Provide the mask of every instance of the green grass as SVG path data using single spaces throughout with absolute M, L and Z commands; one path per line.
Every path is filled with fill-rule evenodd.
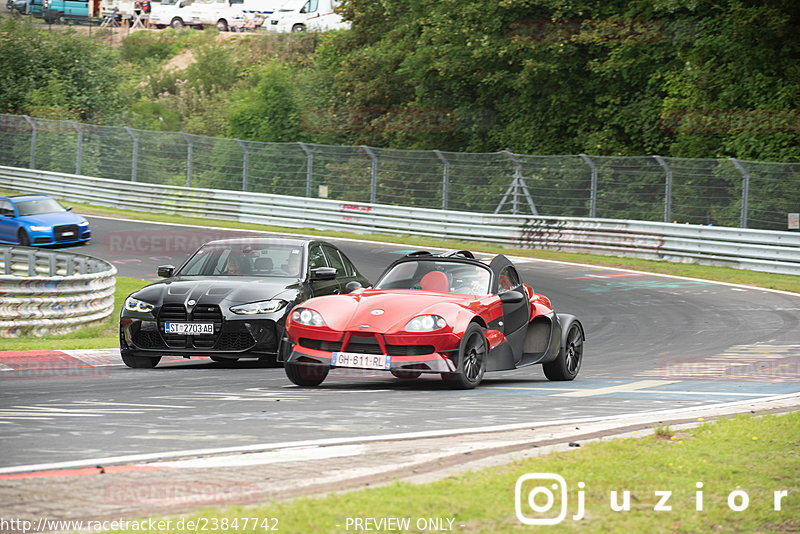
M 119 337 L 118 330 L 120 310 L 127 295 L 152 282 L 143 280 L 124 277 L 117 277 L 115 291 L 115 305 L 113 313 L 101 324 L 84 328 L 61 336 L 24 337 L 20 338 L 2 338 L 2 350 L 59 350 L 105 348 L 119 347 Z
M 280 533 L 346 532 L 346 518 L 411 518 L 412 526 L 420 518 L 454 518 L 453 531 L 464 533 L 545 532 L 686 532 L 799 532 L 800 528 L 800 412 L 777 416 L 739 416 L 678 433 L 678 439 L 673 440 L 654 435 L 641 438 L 589 443 L 579 449 L 512 463 L 499 467 L 460 474 L 426 485 L 397 482 L 384 487 L 263 504 L 249 508 L 231 507 L 206 510 L 184 518 L 218 520 L 250 517 L 277 518 Z M 517 520 L 514 504 L 515 484 L 519 476 L 530 473 L 551 473 L 561 475 L 567 481 L 568 495 L 567 516 L 562 524 L 545 527 L 528 527 Z M 749 507 L 737 513 L 728 507 L 728 495 L 735 490 L 747 492 Z M 617 491 L 620 504 L 624 490 L 630 491 L 630 511 L 611 511 L 609 491 Z M 578 510 L 578 482 L 584 482 L 585 518 L 578 520 L 571 519 Z M 673 492 L 667 503 L 672 511 L 653 510 L 661 498 L 654 492 L 665 490 Z M 773 510 L 774 491 L 788 490 L 780 511 Z M 702 511 L 696 510 L 697 482 L 702 482 Z M 523 485 L 523 498 L 539 484 L 531 481 Z M 550 517 L 555 515 L 561 500 L 556 500 Z M 543 506 L 544 498 L 540 495 L 536 502 Z M 174 529 L 160 532 L 182 532 Z

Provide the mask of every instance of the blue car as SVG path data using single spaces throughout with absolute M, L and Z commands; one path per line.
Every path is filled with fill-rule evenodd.
M 84 217 L 70 212 L 71 207 L 64 208 L 55 200 L 49 196 L 38 194 L 24 194 L 0 197 L 0 243 L 18 244 L 22 246 L 64 245 L 84 244 L 90 240 L 91 234 L 88 221 Z

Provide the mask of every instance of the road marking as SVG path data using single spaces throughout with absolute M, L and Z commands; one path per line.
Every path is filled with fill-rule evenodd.
M 602 388 L 584 390 L 586 389 L 554 394 L 553 396 L 574 397 L 586 397 L 610 394 L 613 393 L 626 393 L 635 392 L 655 386 L 662 385 L 666 385 L 680 382 L 678 381 L 646 380 Z

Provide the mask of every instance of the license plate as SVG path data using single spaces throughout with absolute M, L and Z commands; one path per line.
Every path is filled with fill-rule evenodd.
M 359 368 L 381 370 L 389 370 L 391 367 L 391 358 L 387 355 L 379 355 L 361 354 L 342 352 L 333 352 L 331 365 L 334 367 L 340 367 Z
M 168 334 L 192 335 L 214 334 L 214 327 L 213 323 L 173 323 L 167 322 L 164 326 L 164 331 Z
M 63 232 L 61 235 L 65 237 L 72 236 L 74 235 L 74 232 Z

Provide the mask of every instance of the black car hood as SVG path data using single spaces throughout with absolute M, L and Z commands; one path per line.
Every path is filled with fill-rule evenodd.
M 192 304 L 230 306 L 239 304 L 279 298 L 291 302 L 297 297 L 301 286 L 296 278 L 277 278 L 230 276 L 221 276 L 212 278 L 188 277 L 177 277 L 152 284 L 134 293 L 133 297 L 159 307 L 164 304 L 184 304 L 191 300 L 196 302 Z

